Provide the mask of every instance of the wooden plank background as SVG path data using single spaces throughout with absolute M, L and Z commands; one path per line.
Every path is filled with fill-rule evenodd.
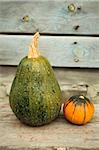
M 97 37 L 79 37 L 79 38 L 74 36 L 70 37 L 66 36 L 41 36 L 40 39 L 39 49 L 40 49 L 42 55 L 46 56 L 49 60 L 52 66 L 61 67 L 84 67 L 95 68 L 99 67 L 99 38 Z M 25 56 L 27 55 L 28 51 L 28 47 L 31 42 L 33 36 L 27 36 L 7 35 L 1 35 L 0 38 L 0 65 L 18 65 L 19 61 Z
M 91 1 L 85 0 L 53 0 L 55 1 L 49 0 L 41 0 L 21 1 L 17 0 L 13 1 L 4 0 L 0 0 L 0 32 L 8 32 L 33 33 L 37 31 L 41 33 L 69 34 L 99 34 L 99 1 L 97 0 L 89 0 Z M 69 11 L 68 6 L 72 3 L 73 3 L 77 11 L 73 12 Z M 28 15 L 28 19 L 24 19 L 25 15 L 26 17 Z M 74 27 L 79 26 L 77 30 Z

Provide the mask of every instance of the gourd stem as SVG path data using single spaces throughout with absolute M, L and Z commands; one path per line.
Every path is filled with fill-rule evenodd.
M 84 99 L 84 96 L 80 95 L 82 96 L 79 96 L 79 98 Z
M 29 47 L 28 58 L 35 58 L 39 57 L 40 54 L 38 50 L 39 36 L 39 32 L 36 32 L 33 38 L 32 42 Z

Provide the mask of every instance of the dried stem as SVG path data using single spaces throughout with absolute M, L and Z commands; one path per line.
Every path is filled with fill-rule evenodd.
M 39 57 L 40 54 L 38 50 L 39 38 L 39 32 L 37 32 L 34 36 L 32 42 L 29 47 L 28 58 L 35 58 Z

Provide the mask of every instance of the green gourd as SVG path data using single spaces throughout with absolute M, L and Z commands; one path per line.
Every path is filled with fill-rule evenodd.
M 52 68 L 48 61 L 45 57 L 41 56 L 38 50 L 38 45 L 39 33 L 37 32 L 34 36 L 32 43 L 29 47 L 29 51 L 28 56 L 24 57 L 19 64 L 17 68 L 16 74 L 11 87 L 9 99 L 11 109 L 19 120 L 24 123 L 31 126 L 40 126 L 48 123 L 55 119 L 59 114 L 61 106 L 61 91 L 57 80 L 55 76 Z

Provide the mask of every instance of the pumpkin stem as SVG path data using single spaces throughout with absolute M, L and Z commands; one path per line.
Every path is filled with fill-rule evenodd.
M 39 32 L 36 32 L 33 38 L 32 42 L 29 47 L 28 58 L 35 58 L 39 57 L 40 54 L 38 50 L 39 36 Z
M 80 95 L 82 96 L 79 96 L 79 98 L 84 99 L 84 96 Z

